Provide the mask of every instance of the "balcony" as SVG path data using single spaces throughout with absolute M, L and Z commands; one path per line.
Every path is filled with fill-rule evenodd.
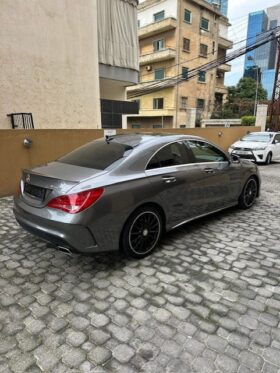
M 231 65 L 227 64 L 222 64 L 218 66 L 217 69 L 218 70 L 224 73 L 232 71 L 231 70 Z
M 149 64 L 157 62 L 164 61 L 168 60 L 175 59 L 176 55 L 176 53 L 175 49 L 167 48 L 168 49 L 164 49 L 140 56 L 140 66 Z
M 226 94 L 228 94 L 228 90 L 225 86 L 221 85 L 217 85 L 215 88 L 215 93 Z
M 138 29 L 138 36 L 140 40 L 160 33 L 174 29 L 176 29 L 177 22 L 176 19 L 169 17 L 171 18 L 166 18 L 160 21 L 149 24 Z
M 174 79 L 173 79 L 168 78 L 156 81 L 151 81 L 143 82 L 133 86 L 127 87 L 127 95 L 128 99 L 135 97 L 135 95 L 147 94 L 150 93 L 164 89 L 170 88 L 175 86 L 177 81 L 178 80 Z M 155 86 L 154 83 L 158 83 Z
M 224 49 L 232 49 L 233 46 L 233 42 L 219 35 L 218 40 L 218 46 Z

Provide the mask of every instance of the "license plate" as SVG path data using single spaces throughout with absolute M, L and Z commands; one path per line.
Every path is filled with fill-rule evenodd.
M 235 154 L 240 155 L 248 155 L 253 154 L 249 151 L 243 151 L 239 150 L 241 151 L 236 151 Z
M 35 186 L 27 183 L 25 183 L 24 190 L 24 192 L 28 194 L 33 197 L 37 198 L 41 200 L 43 200 L 45 196 L 45 189 L 40 187 Z

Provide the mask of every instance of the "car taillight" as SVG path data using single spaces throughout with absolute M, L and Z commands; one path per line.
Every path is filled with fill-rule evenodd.
M 93 204 L 100 198 L 104 191 L 104 188 L 98 188 L 89 190 L 73 194 L 65 195 L 60 196 L 53 199 L 46 205 L 52 208 L 61 210 L 71 214 L 75 214 L 80 212 L 91 206 Z

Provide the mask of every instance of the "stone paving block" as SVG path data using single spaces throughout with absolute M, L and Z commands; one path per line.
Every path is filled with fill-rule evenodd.
M 103 347 L 99 346 L 98 346 L 94 348 L 88 353 L 88 357 L 94 364 L 98 365 L 102 365 L 106 363 L 111 357 L 112 355 L 111 351 Z
M 118 346 L 114 348 L 112 353 L 114 358 L 116 359 L 121 363 L 128 363 L 130 359 L 134 356 L 135 352 L 132 348 L 125 344 L 119 344 Z
M 264 362 L 262 357 L 259 356 L 249 351 L 242 351 L 240 354 L 240 361 L 245 365 L 254 371 L 260 371 L 262 368 Z

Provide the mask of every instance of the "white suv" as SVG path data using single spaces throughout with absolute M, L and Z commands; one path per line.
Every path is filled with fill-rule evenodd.
M 270 164 L 272 160 L 280 160 L 280 132 L 252 132 L 245 136 L 241 139 L 230 146 L 229 153 L 237 155 L 241 158 L 260 163 Z

